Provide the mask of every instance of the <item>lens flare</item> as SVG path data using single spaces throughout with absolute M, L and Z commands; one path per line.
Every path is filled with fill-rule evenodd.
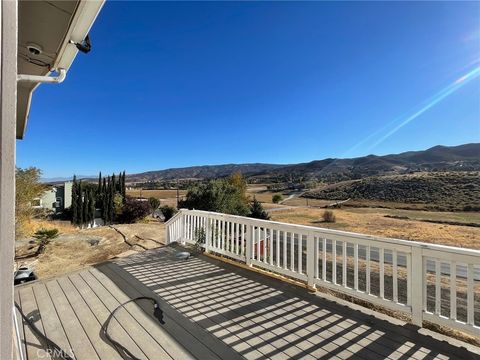
M 403 127 L 433 107 L 447 97 L 468 83 L 480 76 L 480 67 L 477 67 L 459 78 L 451 84 L 446 87 L 427 100 L 421 108 L 417 111 L 411 115 L 401 121 L 400 123 L 370 146 L 369 149 L 370 150 L 378 145 L 394 134 Z

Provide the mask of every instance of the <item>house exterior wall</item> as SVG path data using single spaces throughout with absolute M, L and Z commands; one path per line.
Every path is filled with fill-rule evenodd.
M 54 203 L 56 202 L 57 192 L 57 191 L 54 187 L 53 189 L 46 190 L 43 194 L 40 200 L 40 207 L 51 210 L 55 210 Z
M 73 183 L 71 182 L 65 182 L 64 185 L 64 191 L 63 195 L 64 203 L 63 205 L 64 209 L 70 207 L 72 203 L 72 189 Z
M 14 335 L 13 328 L 13 278 L 15 234 L 15 220 L 14 216 L 15 200 L 15 147 L 16 131 L 17 63 L 18 5 L 17 0 L 0 2 L 0 282 L 2 289 L 0 296 L 0 359 L 14 359 L 13 344 Z

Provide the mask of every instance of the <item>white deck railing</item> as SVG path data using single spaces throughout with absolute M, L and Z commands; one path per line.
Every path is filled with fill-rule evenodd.
M 414 324 L 421 326 L 424 320 L 468 332 L 480 336 L 480 251 L 411 241 L 378 237 L 314 227 L 274 222 L 218 213 L 183 209 L 166 223 L 167 242 L 197 243 L 208 252 L 220 254 L 247 264 L 281 274 L 305 282 L 311 287 L 320 286 L 353 296 L 377 305 L 410 314 Z

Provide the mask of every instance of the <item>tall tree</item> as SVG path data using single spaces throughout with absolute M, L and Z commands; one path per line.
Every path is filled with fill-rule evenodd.
M 114 203 L 115 195 L 115 176 L 113 173 L 112 178 L 112 180 L 110 184 L 109 195 L 109 202 L 108 204 L 109 218 L 111 224 L 114 221 L 115 217 L 115 207 Z
M 73 177 L 72 192 L 72 201 L 71 205 L 72 217 L 72 221 L 71 219 L 72 224 L 77 225 L 78 223 L 78 185 L 75 174 Z
M 95 208 L 95 199 L 93 191 L 90 191 L 89 198 L 89 202 L 88 215 L 89 213 L 88 219 L 89 217 L 89 222 L 93 228 L 94 223 L 96 206 Z
M 83 196 L 82 181 L 80 180 L 78 185 L 77 194 L 78 192 L 77 205 L 77 213 L 78 211 L 77 225 L 82 226 L 84 222 L 83 213 Z
M 123 171 L 122 180 L 122 185 L 121 192 L 123 199 L 124 204 L 126 201 L 126 177 L 125 170 Z
M 87 188 L 82 194 L 83 199 L 82 210 L 82 219 L 83 219 L 82 223 L 82 227 L 87 225 L 88 223 L 88 213 L 89 201 L 89 197 L 90 189 Z
M 102 177 L 101 170 L 99 173 L 97 189 L 97 197 L 100 197 L 101 196 L 102 184 Z

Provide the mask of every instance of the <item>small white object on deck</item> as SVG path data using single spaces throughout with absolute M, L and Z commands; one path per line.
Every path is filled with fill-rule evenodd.
M 190 257 L 190 253 L 188 252 L 180 252 L 176 253 L 176 258 L 180 260 L 188 260 Z

